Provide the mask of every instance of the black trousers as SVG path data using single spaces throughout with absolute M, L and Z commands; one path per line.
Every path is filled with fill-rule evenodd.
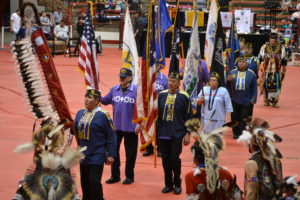
M 80 164 L 80 168 L 81 184 L 83 196 L 82 200 L 104 200 L 103 195 L 103 191 L 101 182 L 103 170 L 103 165 L 86 165 Z
M 245 130 L 246 125 L 245 120 L 246 119 L 250 116 L 252 115 L 253 105 L 249 104 L 250 105 L 246 105 L 238 104 L 233 101 L 232 102 L 233 107 L 233 111 L 231 114 L 231 120 L 233 121 L 237 121 L 238 123 L 238 125 L 237 126 L 233 128 L 233 134 L 236 138 L 237 137 L 241 135 L 243 130 Z
M 132 180 L 134 180 L 134 169 L 137 155 L 138 143 L 138 135 L 133 132 L 116 131 L 117 139 L 117 155 L 111 167 L 111 171 L 112 175 L 113 178 L 118 179 L 120 178 L 120 147 L 123 137 L 124 139 L 125 152 L 126 156 L 125 173 L 126 178 L 128 178 Z
M 178 186 L 176 187 L 181 187 L 181 180 L 180 176 L 181 172 L 181 162 L 180 155 L 182 152 L 182 138 L 178 138 L 180 139 L 174 139 L 168 140 L 164 139 L 160 139 L 159 142 L 160 147 L 162 156 L 162 160 L 164 172 L 165 186 L 169 187 L 173 187 L 173 185 Z

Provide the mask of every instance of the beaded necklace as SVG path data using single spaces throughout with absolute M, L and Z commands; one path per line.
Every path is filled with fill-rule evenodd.
M 210 87 L 209 101 L 208 104 L 208 110 L 211 111 L 213 107 L 213 102 L 214 104 L 215 97 L 217 93 L 219 88 L 218 87 L 213 97 L 212 101 L 211 102 L 212 90 Z

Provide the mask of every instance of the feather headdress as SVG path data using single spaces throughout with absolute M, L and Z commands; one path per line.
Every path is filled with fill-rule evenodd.
M 238 143 L 242 142 L 247 145 L 251 143 L 255 144 L 260 150 L 261 153 L 264 159 L 269 162 L 270 165 L 274 173 L 276 173 L 276 163 L 278 159 L 282 158 L 282 155 L 276 146 L 276 143 L 282 141 L 282 138 L 268 129 L 270 127 L 268 122 L 261 118 L 256 118 L 252 121 L 249 120 L 247 123 L 248 123 L 246 130 L 244 130 L 242 134 L 237 140 Z
M 208 134 L 203 134 L 201 131 L 201 123 L 199 119 L 190 119 L 192 120 L 188 120 L 185 124 L 189 132 L 193 134 L 197 139 L 199 143 L 199 147 L 201 148 L 205 157 L 206 178 L 207 186 L 208 191 L 211 193 L 215 192 L 216 188 L 219 188 L 220 184 L 218 182 L 219 179 L 218 160 L 219 153 L 224 150 L 224 144 L 223 137 L 220 133 L 225 131 L 228 127 L 223 127 L 215 130 Z

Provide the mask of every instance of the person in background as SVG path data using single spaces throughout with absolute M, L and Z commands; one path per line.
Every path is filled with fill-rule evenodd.
M 143 50 L 141 49 L 142 47 L 142 36 L 143 30 L 147 25 L 147 18 L 143 17 L 142 17 L 140 12 L 137 12 L 133 14 L 133 27 L 135 39 L 136 41 L 137 49 L 139 56 L 142 55 Z
M 90 88 L 88 88 L 86 92 L 84 101 L 85 109 L 82 109 L 77 112 L 75 120 L 75 130 L 79 142 L 79 146 L 88 148 L 83 152 L 85 157 L 80 164 L 80 170 L 81 184 L 83 196 L 82 200 L 103 200 L 103 191 L 101 182 L 104 164 L 110 165 L 114 162 L 114 158 L 116 155 L 116 134 L 110 117 L 108 112 L 99 106 L 101 97 L 100 91 Z
M 58 40 L 67 41 L 69 37 L 69 29 L 67 25 L 66 27 L 64 20 L 60 21 L 59 25 L 56 25 L 54 29 L 54 34 L 55 36 Z
M 203 129 L 202 132 L 208 134 L 214 130 L 222 127 L 225 123 L 230 121 L 230 115 L 233 111 L 232 105 L 231 101 L 230 96 L 226 88 L 219 86 L 219 80 L 220 76 L 216 72 L 212 72 L 210 76 L 209 82 L 209 86 L 206 86 L 199 92 L 197 104 L 202 105 L 201 112 L 201 120 Z
M 246 43 L 244 47 L 244 55 L 246 59 L 248 64 L 247 66 L 248 70 L 252 70 L 255 74 L 257 79 L 259 78 L 258 71 L 259 65 L 259 61 L 257 57 L 252 55 L 253 50 L 252 45 L 251 43 Z M 253 114 L 254 104 L 251 104 L 251 108 L 250 113 L 251 117 Z
M 244 53 L 244 48 L 246 43 L 245 38 L 241 37 L 239 39 L 240 53 L 242 56 Z
M 15 12 L 15 13 L 12 14 L 10 18 L 10 31 L 13 32 L 13 40 L 16 40 L 17 39 L 17 35 L 19 31 L 19 30 L 21 27 L 21 22 L 20 11 L 18 8 Z
M 281 92 L 281 88 L 282 82 L 285 76 L 286 69 L 287 63 L 285 47 L 278 41 L 278 33 L 271 33 L 269 38 L 269 42 L 265 43 L 261 48 L 259 55 L 260 58 L 263 62 L 263 71 L 261 79 L 261 84 L 263 85 L 262 90 L 264 94 L 264 106 L 270 106 L 270 102 L 274 108 L 279 108 L 278 104 L 280 92 Z
M 168 89 L 168 79 L 162 72 L 158 71 L 156 75 L 156 89 L 158 95 L 161 91 Z M 143 154 L 144 157 L 149 156 L 154 154 L 154 148 L 152 144 L 152 143 L 147 146 L 146 145 L 146 150 Z M 157 153 L 158 157 L 161 157 L 161 154 L 157 138 L 156 137 Z M 156 135 L 157 137 L 157 134 Z
M 63 18 L 62 9 L 59 7 L 58 6 L 56 11 L 54 11 L 53 16 L 54 23 L 57 25 L 61 23 L 59 22 L 61 22 Z
M 248 69 L 252 70 L 255 74 L 256 75 L 256 79 L 258 79 L 259 78 L 258 73 L 259 60 L 258 59 L 256 56 L 253 56 L 253 51 L 252 44 L 250 43 L 246 43 L 244 47 L 244 55 L 247 61 L 248 65 Z
M 159 142 L 159 146 L 161 150 L 163 167 L 164 171 L 164 182 L 165 186 L 162 190 L 162 193 L 168 193 L 172 191 L 178 195 L 182 192 L 180 174 L 181 176 L 181 162 L 180 155 L 182 151 L 182 142 L 184 145 L 188 145 L 190 141 L 190 136 L 185 126 L 186 121 L 191 118 L 191 105 L 189 95 L 185 92 L 179 89 L 180 83 L 180 79 L 179 74 L 175 72 L 171 72 L 169 76 L 168 83 L 168 90 L 165 90 L 159 93 L 158 98 L 158 116 L 156 124 L 156 132 L 158 136 Z
M 137 155 L 138 145 L 138 134 L 142 129 L 137 125 L 132 123 L 134 108 L 137 92 L 137 86 L 131 83 L 132 79 L 132 73 L 131 69 L 127 68 L 120 68 L 119 81 L 121 83 L 111 88 L 108 94 L 101 99 L 103 105 L 112 104 L 113 108 L 113 119 L 116 131 L 117 139 L 117 154 L 114 162 L 111 168 L 111 177 L 105 182 L 108 184 L 112 184 L 120 181 L 120 147 L 123 137 L 124 139 L 124 143 L 126 156 L 125 169 L 125 174 L 126 178 L 123 182 L 123 184 L 132 184 L 135 178 L 134 169 Z
M 42 29 L 44 34 L 45 34 L 46 37 L 50 37 L 51 33 L 51 29 L 50 24 L 51 26 L 50 20 L 45 11 L 42 11 L 40 18 L 41 26 Z
M 79 38 L 81 38 L 83 34 L 84 25 L 85 25 L 86 16 L 86 12 L 83 8 L 80 12 L 81 12 L 80 16 L 78 17 L 77 24 L 77 32 L 79 36 Z
M 128 0 L 129 8 L 130 11 L 139 12 L 140 12 L 140 4 L 139 0 Z
M 233 138 L 236 139 L 241 135 L 246 126 L 245 119 L 248 119 L 251 115 L 251 111 L 253 107 L 252 104 L 255 104 L 257 99 L 257 84 L 256 77 L 253 71 L 247 69 L 248 64 L 246 58 L 241 54 L 238 61 L 238 68 L 231 71 L 231 72 L 227 79 L 228 83 L 228 91 L 230 91 L 231 98 L 233 107 L 233 111 L 231 115 L 231 120 L 239 123 L 237 126 L 233 127 Z

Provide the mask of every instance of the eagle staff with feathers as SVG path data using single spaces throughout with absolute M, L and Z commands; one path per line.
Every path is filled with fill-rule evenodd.
M 73 121 L 53 62 L 48 45 L 40 26 L 39 16 L 36 8 L 33 3 L 27 2 L 21 5 L 21 16 L 26 28 L 25 38 L 11 42 L 11 49 L 16 66 L 17 73 L 24 90 L 24 95 L 30 110 L 36 118 L 42 121 L 38 130 L 34 130 L 31 141 L 16 148 L 14 152 L 21 153 L 34 152 L 34 168 L 28 169 L 23 179 L 20 183 L 16 194 L 13 199 L 20 200 L 34 199 L 49 200 L 55 200 L 62 199 L 69 200 L 80 199 L 77 194 L 76 185 L 70 173 L 70 169 L 78 164 L 80 160 L 84 158 L 83 152 L 86 148 L 79 147 L 74 149 L 70 148 L 69 145 L 71 140 L 70 129 L 73 125 Z M 39 28 L 33 32 L 32 29 L 33 24 Z M 38 64 L 36 57 L 38 57 L 40 63 Z

